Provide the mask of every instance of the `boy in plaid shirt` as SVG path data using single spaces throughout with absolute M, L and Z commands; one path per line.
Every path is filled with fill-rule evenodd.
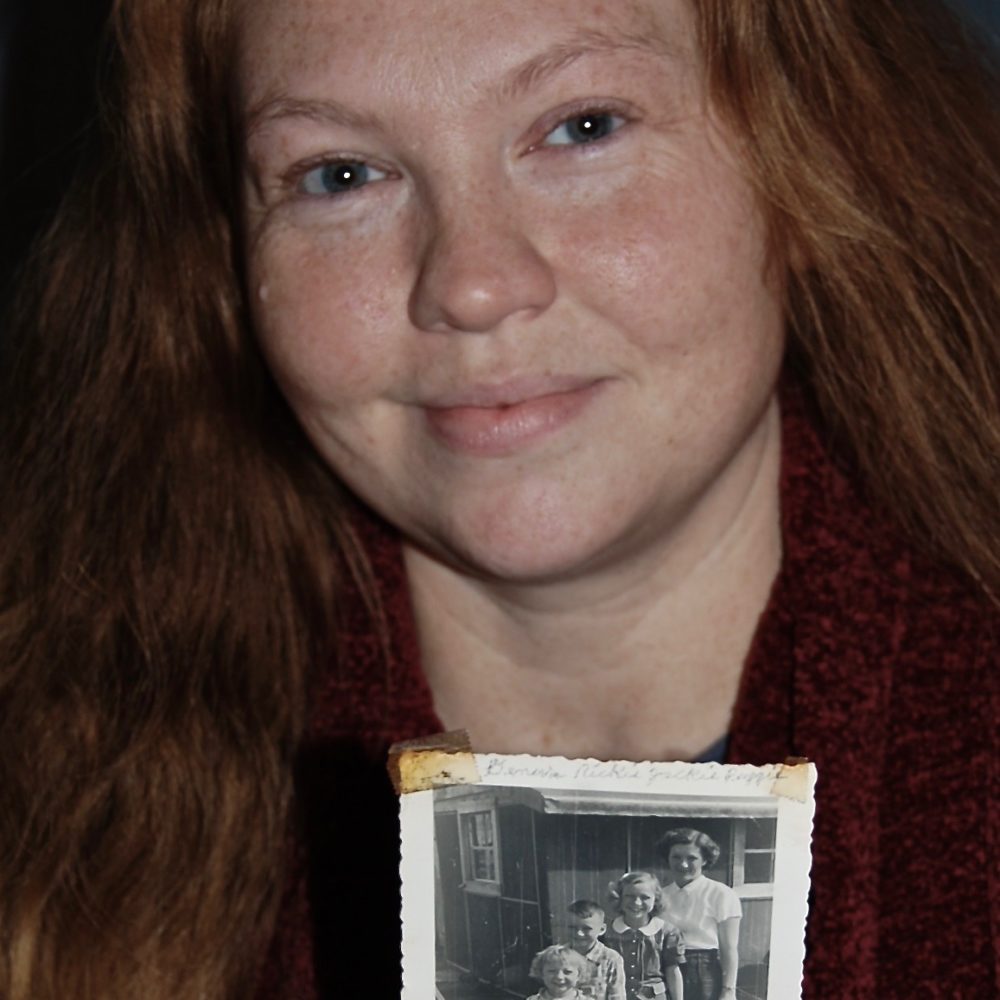
M 594 1000 L 626 1000 L 624 963 L 621 955 L 597 939 L 607 930 L 604 909 L 596 902 L 586 899 L 575 900 L 568 908 L 571 943 L 573 949 L 585 959 L 588 971 L 586 976 L 581 977 L 578 986 L 583 995 Z

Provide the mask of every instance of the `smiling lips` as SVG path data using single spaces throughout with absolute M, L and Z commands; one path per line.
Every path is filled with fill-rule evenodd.
M 452 451 L 473 456 L 487 457 L 507 455 L 553 433 L 573 420 L 601 390 L 605 383 L 603 379 L 586 379 L 547 378 L 474 388 L 423 408 L 428 424 L 435 436 Z

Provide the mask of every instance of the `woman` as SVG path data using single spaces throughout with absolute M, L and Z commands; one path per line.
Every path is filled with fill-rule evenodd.
M 716 1000 L 736 996 L 739 929 L 743 907 L 730 885 L 704 877 L 703 871 L 716 863 L 721 849 L 707 834 L 690 828 L 668 830 L 657 843 L 657 851 L 666 863 L 674 882 L 663 890 L 663 909 L 666 919 L 680 929 L 685 943 L 684 992 L 686 1000 Z
M 463 0 L 135 0 L 116 9 L 117 66 L 97 157 L 38 249 L 10 334 L 3 372 L 0 655 L 4 725 L 0 754 L 0 992 L 9 997 L 320 997 L 351 986 L 390 996 L 398 985 L 395 804 L 381 769 L 390 741 L 463 725 L 479 748 L 639 758 L 693 757 L 726 734 L 730 761 L 813 757 L 821 774 L 805 995 L 905 997 L 945 981 L 960 995 L 989 995 L 994 973 L 988 864 L 971 850 L 950 859 L 962 900 L 927 876 L 942 844 L 990 823 L 980 775 L 994 776 L 997 550 L 997 119 L 988 77 L 932 3 L 662 0 L 599 6 L 563 0 L 470 4 Z M 352 963 L 362 942 L 387 961 Z

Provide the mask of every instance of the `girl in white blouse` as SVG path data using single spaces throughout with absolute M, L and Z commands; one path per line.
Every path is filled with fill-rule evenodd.
M 682 967 L 685 1000 L 732 1000 L 736 995 L 739 926 L 742 915 L 741 902 L 732 888 L 703 874 L 719 858 L 720 848 L 707 834 L 690 828 L 669 830 L 657 843 L 657 849 L 669 868 L 674 884 L 664 887 L 662 896 L 663 916 L 681 930 L 685 944 L 685 962 Z

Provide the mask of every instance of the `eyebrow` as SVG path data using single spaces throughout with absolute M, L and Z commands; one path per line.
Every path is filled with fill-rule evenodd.
M 678 55 L 678 51 L 652 32 L 648 35 L 625 33 L 613 35 L 594 30 L 586 30 L 578 33 L 570 40 L 556 44 L 510 70 L 495 88 L 497 97 L 501 100 L 513 100 L 584 56 L 616 54 L 623 51 L 631 51 L 664 58 Z
M 297 99 L 283 95 L 257 103 L 249 110 L 245 120 L 247 138 L 272 122 L 284 118 L 299 118 L 356 129 L 369 129 L 378 127 L 378 120 L 375 116 L 356 111 L 335 100 L 329 99 Z
M 516 99 L 583 57 L 614 54 L 624 51 L 632 51 L 664 58 L 678 55 L 678 51 L 652 32 L 648 35 L 622 33 L 613 35 L 594 30 L 578 32 L 572 39 L 557 43 L 509 70 L 498 83 L 489 85 L 493 97 L 500 102 L 508 102 Z M 262 101 L 251 107 L 246 116 L 246 134 L 248 138 L 273 121 L 284 118 L 301 118 L 356 129 L 377 129 L 382 126 L 377 116 L 353 109 L 334 99 L 291 98 L 285 94 Z

